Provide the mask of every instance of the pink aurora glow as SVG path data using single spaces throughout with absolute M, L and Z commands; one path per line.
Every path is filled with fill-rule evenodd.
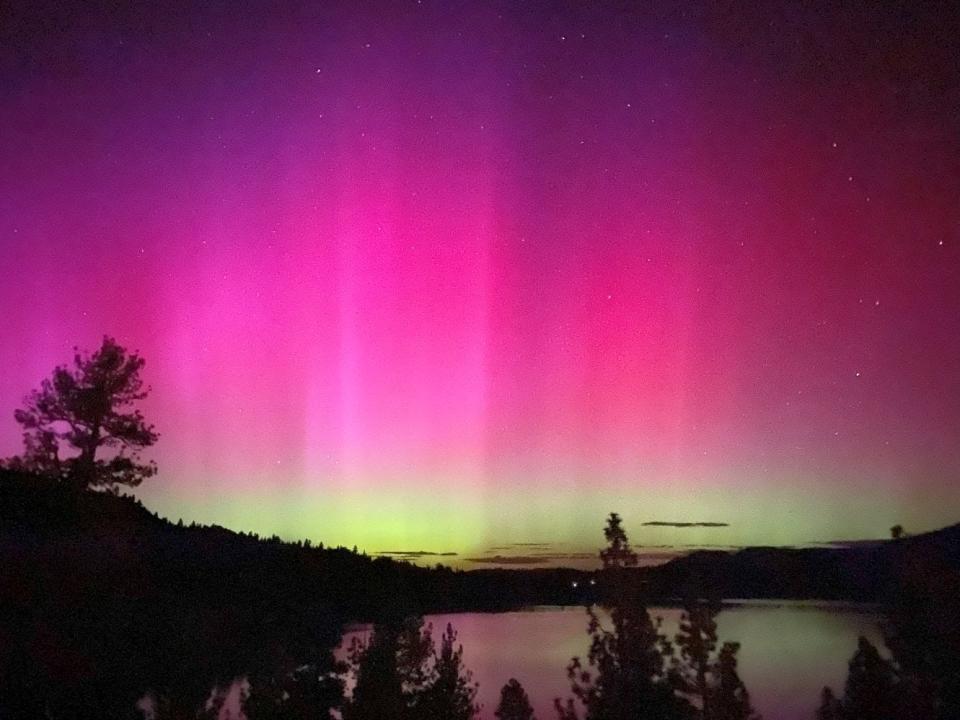
M 836 18 L 803 18 L 822 25 L 822 45 L 808 50 L 840 68 L 829 74 L 763 44 L 778 32 L 786 46 L 799 27 L 759 30 L 752 43 L 739 44 L 725 20 L 711 17 L 624 17 L 583 7 L 561 16 L 486 6 L 456 13 L 428 3 L 382 13 L 344 5 L 279 13 L 98 17 L 79 20 L 57 41 L 38 37 L 4 56 L 8 88 L 0 105 L 0 238 L 2 329 L 0 336 L 0 455 L 18 450 L 19 432 L 7 413 L 76 345 L 93 347 L 105 331 L 143 352 L 154 393 L 144 409 L 163 435 L 153 455 L 163 469 L 149 493 L 185 515 L 196 495 L 379 492 L 385 483 L 406 483 L 416 491 L 461 493 L 471 513 L 495 515 L 498 495 L 510 489 L 534 505 L 549 495 L 638 503 L 664 488 L 697 499 L 700 488 L 727 489 L 754 513 L 780 513 L 802 542 L 825 527 L 797 521 L 781 503 L 786 488 L 800 488 L 833 507 L 870 487 L 885 498 L 877 534 L 900 517 L 918 527 L 956 520 L 960 497 L 949 485 L 960 473 L 960 273 L 956 112 L 931 93 L 951 54 L 933 42 L 877 68 L 862 51 L 879 35 L 898 42 L 882 16 L 871 28 L 832 28 Z M 916 65 L 932 79 L 907 98 L 900 91 Z M 709 519 L 711 508 L 692 501 L 689 519 Z M 849 48 L 830 44 L 841 30 L 851 38 Z

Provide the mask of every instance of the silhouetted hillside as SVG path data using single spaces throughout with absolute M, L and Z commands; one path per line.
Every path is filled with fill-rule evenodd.
M 714 594 L 723 598 L 778 598 L 871 601 L 879 601 L 893 581 L 897 562 L 907 555 L 917 554 L 938 559 L 938 563 L 960 571 L 960 524 L 903 539 L 839 548 L 802 548 L 749 547 L 736 552 L 701 551 L 640 572 L 650 594 L 655 597 L 675 597 L 691 591 L 703 594 Z
M 889 541 L 883 544 L 887 551 L 900 552 L 905 549 L 914 552 L 922 552 L 937 556 L 955 567 L 960 567 L 960 523 L 934 531 L 906 537 L 896 541 Z
M 91 492 L 76 492 L 37 477 L 0 470 L 0 718 L 126 718 L 146 694 L 163 708 L 162 717 L 194 717 L 214 687 L 228 687 L 236 678 L 255 677 L 267 685 L 281 687 L 299 667 L 328 667 L 345 622 L 463 609 L 501 609 L 553 599 L 571 603 L 571 570 L 538 571 L 522 577 L 502 570 L 470 574 L 444 568 L 427 569 L 385 558 L 373 559 L 342 548 L 325 549 L 211 527 L 175 525 L 149 512 L 135 499 Z
M 90 492 L 76 493 L 39 478 L 0 470 L 0 575 L 4 587 L 29 596 L 34 592 L 48 594 L 62 583 L 75 582 L 90 587 L 109 577 L 110 593 L 138 595 L 173 590 L 187 597 L 228 596 L 258 603 L 302 604 L 353 620 L 377 619 L 387 614 L 452 611 L 460 609 L 506 609 L 534 603 L 577 601 L 570 583 L 584 573 L 566 569 L 454 571 L 448 568 L 426 568 L 384 557 L 373 558 L 342 548 L 324 548 L 229 530 L 221 527 L 174 524 L 149 511 L 135 498 Z

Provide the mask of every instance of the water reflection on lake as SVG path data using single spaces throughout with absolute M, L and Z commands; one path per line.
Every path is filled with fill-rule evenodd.
M 869 608 L 818 603 L 752 601 L 726 607 L 717 618 L 719 640 L 740 642 L 739 665 L 741 675 L 750 692 L 755 708 L 768 720 L 813 720 L 822 687 L 828 684 L 842 691 L 849 659 L 855 653 L 857 637 L 861 634 L 882 647 L 877 615 Z M 547 608 L 500 614 L 473 613 L 427 616 L 437 638 L 449 621 L 457 630 L 464 649 L 464 660 L 479 685 L 478 701 L 482 704 L 481 719 L 493 720 L 501 686 L 511 677 L 516 677 L 526 688 L 539 720 L 554 719 L 553 698 L 570 696 L 565 669 L 572 655 L 586 656 L 588 645 L 584 608 Z M 681 610 L 674 608 L 653 608 L 650 614 L 662 617 L 667 636 L 675 635 Z M 366 633 L 359 629 L 345 635 L 345 648 L 354 635 Z

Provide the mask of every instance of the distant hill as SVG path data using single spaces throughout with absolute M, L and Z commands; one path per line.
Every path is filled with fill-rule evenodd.
M 934 531 L 910 536 L 897 541 L 888 541 L 883 545 L 888 551 L 898 547 L 908 549 L 915 552 L 920 551 L 936 556 L 955 567 L 960 567 L 960 523 Z
M 896 564 L 907 555 L 925 557 L 960 572 L 960 523 L 943 529 L 900 539 L 851 545 L 847 547 L 805 548 L 750 547 L 735 552 L 699 551 L 659 566 L 640 571 L 651 595 L 657 597 L 681 596 L 685 593 L 715 594 L 724 598 L 784 598 L 862 601 L 878 601 L 893 580 Z

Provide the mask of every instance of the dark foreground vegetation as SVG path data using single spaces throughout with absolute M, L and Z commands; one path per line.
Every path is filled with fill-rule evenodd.
M 94 491 L 20 471 L 0 471 L 0 718 L 136 718 L 147 708 L 157 718 L 215 717 L 229 688 L 240 680 L 245 684 L 243 708 L 249 719 L 327 717 L 336 709 L 347 720 L 400 718 L 450 720 L 475 717 L 474 691 L 452 628 L 446 628 L 438 642 L 418 618 L 425 613 L 508 608 L 544 601 L 576 603 L 572 578 L 585 576 L 572 570 L 456 572 L 446 568 L 426 569 L 385 558 L 372 559 L 349 550 L 260 538 L 215 527 L 187 527 L 158 518 L 132 498 Z M 636 560 L 617 521 L 594 591 L 616 600 L 607 604 L 613 628 L 609 630 L 590 612 L 591 654 L 583 666 L 576 659 L 569 669 L 573 694 L 588 710 L 588 718 L 606 717 L 604 708 L 655 700 L 670 717 L 697 717 L 694 706 L 679 693 L 707 692 L 693 683 L 698 671 L 684 668 L 698 657 L 705 678 L 710 672 L 712 645 L 696 644 L 698 656 L 675 655 L 636 595 L 641 585 L 630 580 Z M 369 643 L 352 647 L 347 666 L 335 661 L 332 653 L 348 620 L 375 622 Z M 525 695 L 518 683 L 506 684 L 500 718 L 525 718 Z M 695 611 L 708 634 L 716 609 Z M 579 704 L 557 706 L 564 718 L 575 718 Z M 349 676 L 356 682 L 349 702 L 344 700 L 344 679 Z M 735 647 L 722 656 L 735 679 Z M 622 678 L 611 668 L 625 667 Z
M 215 717 L 229 687 L 245 682 L 244 710 L 249 718 L 327 718 L 334 709 L 346 720 L 472 718 L 474 691 L 451 627 L 437 637 L 417 618 L 429 613 L 510 609 L 532 604 L 600 604 L 605 614 L 588 613 L 589 654 L 568 667 L 572 697 L 557 703 L 561 720 L 642 718 L 722 720 L 753 717 L 748 695 L 736 672 L 737 643 L 718 640 L 714 620 L 721 597 L 816 597 L 880 600 L 886 609 L 885 635 L 892 660 L 862 639 L 851 662 L 850 678 L 843 690 L 824 690 L 820 718 L 960 718 L 960 527 L 863 548 L 806 550 L 749 549 L 735 553 L 698 553 L 657 568 L 639 569 L 615 514 L 608 522 L 602 569 L 593 574 L 570 570 L 455 571 L 447 568 L 426 568 L 349 551 L 240 533 L 217 527 L 184 526 L 159 518 L 133 498 L 88 490 L 23 472 L 0 469 L 0 718 L 139 718 L 145 706 L 158 718 Z M 332 658 L 346 622 L 374 622 L 370 642 L 353 648 L 346 666 Z M 686 607 L 678 636 L 666 639 L 645 608 L 670 599 Z M 503 688 L 500 718 L 529 718 L 527 696 L 517 682 Z M 357 684 L 352 696 L 344 691 L 347 676 Z

